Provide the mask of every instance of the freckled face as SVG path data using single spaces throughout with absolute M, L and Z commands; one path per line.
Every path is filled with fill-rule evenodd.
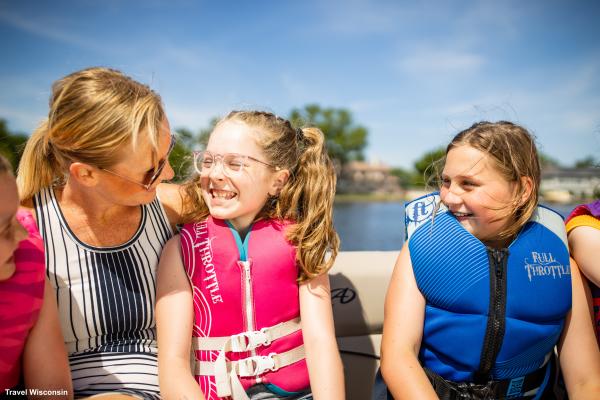
M 27 237 L 27 232 L 16 219 L 16 214 L 19 204 L 18 194 L 15 179 L 10 175 L 5 173 L 0 175 L 0 186 L 3 190 L 0 190 L 0 281 L 8 279 L 14 274 L 15 266 L 13 254 L 17 247 L 20 241 Z
M 513 221 L 512 210 L 514 205 L 515 185 L 510 183 L 502 176 L 494 165 L 492 160 L 484 153 L 468 145 L 464 145 L 453 148 L 448 152 L 442 176 L 442 186 L 440 190 L 440 197 L 443 202 L 466 230 L 485 243 L 497 241 L 497 235 Z
M 236 121 L 227 121 L 218 125 L 211 135 L 206 150 L 215 155 L 218 160 L 208 171 L 204 171 L 201 175 L 201 182 L 202 194 L 212 216 L 220 219 L 229 220 L 236 229 L 244 231 L 254 220 L 267 201 L 270 192 L 274 191 L 274 174 L 272 168 L 247 158 L 243 168 L 239 171 L 229 171 L 223 165 L 220 156 L 230 153 L 240 154 L 252 157 L 263 162 L 268 162 L 264 153 L 257 143 L 255 131 L 244 123 Z

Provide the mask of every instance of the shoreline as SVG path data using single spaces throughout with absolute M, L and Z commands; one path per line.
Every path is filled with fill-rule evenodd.
M 341 194 L 336 194 L 334 201 L 336 203 L 366 203 L 370 202 L 377 203 L 377 202 L 384 203 L 396 202 L 401 203 L 412 200 L 430 192 L 414 190 L 403 193 L 390 194 L 380 193 L 354 194 L 347 193 Z M 540 203 L 552 205 L 564 206 L 571 205 L 586 204 L 594 201 L 596 199 L 578 199 L 574 198 L 569 201 L 557 201 L 551 198 L 545 198 L 544 196 L 540 196 Z

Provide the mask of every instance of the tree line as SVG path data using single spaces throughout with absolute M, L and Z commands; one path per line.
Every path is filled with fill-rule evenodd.
M 294 127 L 315 126 L 322 130 L 324 134 L 329 155 L 340 168 L 350 161 L 365 161 L 364 151 L 368 145 L 368 129 L 364 126 L 356 123 L 351 112 L 347 109 L 329 107 L 324 108 L 317 104 L 308 104 L 301 108 L 293 108 L 287 117 Z M 170 157 L 170 162 L 175 172 L 175 180 L 179 181 L 185 178 L 191 171 L 192 151 L 203 148 L 206 144 L 210 134 L 219 119 L 214 117 L 207 126 L 194 133 L 186 128 L 176 129 L 178 140 Z M 430 182 L 439 162 L 443 158 L 445 150 L 442 146 L 427 152 L 414 162 L 413 169 L 393 168 L 391 173 L 399 178 L 399 182 L 402 187 L 421 187 Z M 0 153 L 8 159 L 16 170 L 19 160 L 28 137 L 27 134 L 10 132 L 6 120 L 0 118 Z M 591 156 L 587 156 L 575 162 L 574 168 L 586 168 L 600 165 L 600 161 Z M 540 161 L 543 167 L 560 167 L 559 163 L 554 159 L 544 154 L 540 154 Z

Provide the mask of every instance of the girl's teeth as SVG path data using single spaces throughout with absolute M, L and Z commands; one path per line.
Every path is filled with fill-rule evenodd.
M 222 199 L 230 199 L 234 197 L 235 195 L 234 193 L 226 191 L 219 191 L 213 190 L 212 194 L 213 194 L 214 197 Z

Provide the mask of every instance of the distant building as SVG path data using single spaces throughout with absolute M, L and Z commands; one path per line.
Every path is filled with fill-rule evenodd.
M 548 201 L 568 202 L 574 199 L 583 198 L 592 198 L 600 192 L 600 168 L 596 167 L 590 168 L 563 168 L 551 167 L 543 170 L 541 179 L 540 192 Z
M 338 193 L 400 193 L 402 190 L 399 184 L 398 177 L 391 175 L 391 168 L 385 164 L 378 162 L 369 163 L 360 161 L 347 162 L 342 168 L 338 180 Z

